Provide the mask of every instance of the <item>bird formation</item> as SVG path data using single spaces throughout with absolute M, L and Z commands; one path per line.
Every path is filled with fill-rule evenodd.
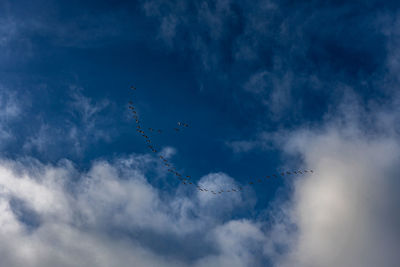
M 221 189 L 213 189 L 207 188 L 197 185 L 191 179 L 191 175 L 185 175 L 179 172 L 167 158 L 160 155 L 158 158 L 165 167 L 169 173 L 175 176 L 183 185 L 192 186 L 196 186 L 197 189 L 202 192 L 208 192 L 215 195 L 219 194 L 239 192 L 244 189 L 240 186 L 236 185 L 232 185 L 228 187 Z M 129 106 L 127 107 L 131 110 L 132 116 L 135 120 L 136 124 L 136 131 L 144 138 L 144 142 L 151 151 L 151 152 L 156 153 L 159 151 L 153 143 L 149 135 L 145 131 L 141 121 L 139 120 L 139 116 L 135 108 L 133 101 L 129 101 Z M 266 176 L 262 178 L 251 179 L 248 183 L 250 185 L 256 185 L 268 180 L 268 179 L 281 177 L 291 175 L 313 174 L 314 170 L 297 170 L 295 171 L 291 171 L 279 172 L 272 174 Z M 189 127 L 188 123 L 182 122 L 177 122 L 178 127 L 173 129 L 178 132 L 183 128 Z M 161 134 L 163 132 L 161 129 L 147 128 L 147 130 L 152 133 L 157 133 Z M 132 86 L 130 87 L 132 90 L 136 90 L 136 87 Z

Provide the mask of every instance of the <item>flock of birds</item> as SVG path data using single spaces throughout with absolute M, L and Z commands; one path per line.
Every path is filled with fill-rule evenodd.
M 199 191 L 204 192 L 208 192 L 214 194 L 219 194 L 235 192 L 239 192 L 243 190 L 243 187 L 236 185 L 231 186 L 219 189 L 218 190 L 214 189 L 207 188 L 203 186 L 196 185 L 196 183 L 192 181 L 190 175 L 185 175 L 179 172 L 167 158 L 160 155 L 159 158 L 162 164 L 166 167 L 168 172 L 175 176 L 184 185 L 192 186 L 196 186 Z M 147 128 L 144 127 L 139 118 L 138 112 L 137 112 L 135 107 L 133 101 L 129 101 L 129 108 L 136 123 L 136 131 L 143 137 L 146 144 L 149 149 L 154 153 L 158 152 L 149 135 L 146 131 L 153 133 L 161 134 L 163 132 L 161 129 Z M 252 179 L 247 183 L 250 185 L 258 184 L 269 179 L 274 178 L 281 177 L 287 175 L 295 175 L 310 174 L 314 172 L 313 170 L 298 170 L 294 171 L 279 172 L 274 174 L 265 176 L 265 178 Z M 177 122 L 178 127 L 174 128 L 175 131 L 178 132 L 190 126 L 184 122 Z M 135 91 L 137 87 L 131 86 L 131 90 Z

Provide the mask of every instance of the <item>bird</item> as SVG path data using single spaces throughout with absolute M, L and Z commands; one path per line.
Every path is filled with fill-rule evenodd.
M 133 90 L 136 90 L 136 87 L 133 86 L 129 87 Z
M 312 173 L 315 171 L 311 170 L 309 171 Z

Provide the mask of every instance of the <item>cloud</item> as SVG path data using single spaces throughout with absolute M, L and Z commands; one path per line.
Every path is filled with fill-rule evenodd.
M 17 32 L 17 26 L 15 22 L 10 19 L 4 19 L 4 18 L 0 20 L 0 32 L 1 36 L 0 41 L 0 46 L 3 47 L 7 47 L 7 46 L 15 36 Z
M 289 216 L 298 229 L 295 241 L 291 240 L 291 252 L 281 265 L 286 266 L 359 266 L 396 266 L 400 259 L 396 252 L 400 247 L 398 237 L 399 231 L 397 226 L 400 221 L 400 215 L 396 206 L 399 200 L 399 186 L 398 177 L 400 173 L 398 166 L 398 160 L 400 156 L 400 145 L 397 138 L 367 138 L 354 133 L 349 134 L 337 129 L 329 129 L 319 134 L 305 133 L 294 136 L 290 148 L 302 152 L 306 164 L 311 168 L 315 168 L 316 174 L 296 182 L 292 205 L 289 211 Z
M 260 261 L 260 259 L 256 255 L 262 255 L 261 249 L 266 239 L 265 234 L 260 230 L 260 226 L 248 220 L 234 220 L 219 226 L 212 231 L 211 235 L 215 236 L 215 240 L 219 253 L 216 255 L 211 255 L 201 259 L 196 266 L 263 266 Z
M 109 123 L 108 109 L 112 104 L 107 100 L 103 100 L 95 101 L 89 97 L 85 96 L 82 92 L 82 88 L 70 87 L 70 98 L 62 108 L 66 108 L 68 112 L 59 114 L 60 117 L 55 121 L 48 120 L 48 116 L 42 115 L 38 123 L 37 131 L 25 140 L 23 147 L 25 151 L 36 151 L 43 154 L 49 153 L 48 147 L 52 147 L 51 153 L 54 153 L 53 156 L 60 153 L 60 144 L 64 144 L 62 150 L 64 154 L 81 155 L 90 144 L 100 141 L 110 141 L 113 134 L 113 130 L 103 126 Z
M 356 102 L 357 98 L 345 98 L 338 114 L 348 113 L 347 116 L 332 116 L 320 127 L 299 129 L 282 136 L 281 144 L 289 157 L 300 158 L 306 168 L 314 169 L 316 173 L 297 180 L 293 182 L 293 193 L 290 202 L 277 204 L 281 211 L 272 215 L 278 218 L 269 235 L 284 247 L 283 253 L 276 253 L 273 243 L 265 247 L 265 253 L 275 260 L 276 266 L 319 266 L 323 267 L 340 266 L 397 266 L 400 258 L 397 252 L 400 248 L 399 233 L 400 214 L 398 208 L 400 188 L 399 178 L 400 170 L 398 163 L 400 156 L 400 144 L 397 133 L 390 130 L 390 125 L 386 132 L 378 118 L 389 116 L 398 118 L 399 113 L 384 113 L 385 107 L 378 108 L 370 112 Z
M 158 24 L 160 35 L 166 37 L 161 39 L 171 50 L 192 58 L 194 69 L 203 88 L 213 88 L 223 92 L 228 91 L 232 101 L 246 111 L 253 114 L 254 109 L 266 115 L 261 117 L 265 123 L 278 124 L 281 120 L 295 122 L 305 118 L 322 119 L 331 103 L 337 101 L 345 90 L 338 90 L 341 85 L 350 87 L 359 94 L 365 94 L 367 90 L 375 94 L 382 94 L 375 82 L 390 82 L 381 80 L 385 75 L 385 59 L 389 53 L 387 47 L 397 47 L 390 39 L 396 39 L 396 30 L 392 30 L 393 14 L 378 9 L 370 10 L 367 3 L 361 7 L 350 4 L 331 2 L 323 7 L 313 2 L 309 2 L 296 5 L 286 5 L 282 2 L 265 0 L 254 1 L 250 4 L 238 1 L 217 1 L 212 3 L 203 1 L 190 5 L 183 1 L 148 0 L 142 2 L 144 14 Z M 393 68 L 397 63 L 396 57 L 391 57 Z M 242 105 L 250 98 L 252 105 Z M 211 80 L 210 85 L 203 84 Z
M 242 198 L 241 193 L 224 198 L 206 199 L 199 193 L 190 193 L 187 189 L 163 194 L 150 184 L 142 168 L 135 163 L 141 160 L 142 155 L 133 155 L 127 158 L 117 158 L 113 162 L 103 161 L 95 161 L 87 172 L 79 171 L 71 161 L 62 160 L 56 165 L 43 164 L 33 158 L 22 158 L 18 160 L 0 160 L 0 209 L 3 213 L 0 218 L 1 230 L 0 253 L 2 257 L 2 262 L 8 266 L 89 266 L 131 266 L 132 262 L 137 266 L 229 266 L 233 263 L 237 266 L 247 266 L 252 260 L 252 251 L 264 238 L 258 224 L 248 220 L 230 220 L 230 214 L 236 209 L 245 208 L 247 204 Z M 204 183 L 210 182 L 212 178 L 233 183 L 232 179 L 221 173 L 209 175 L 201 180 Z
M 17 99 L 16 95 L 8 89 L 1 85 L 0 86 L 0 140 L 4 142 L 4 141 L 13 137 L 12 128 L 12 123 L 16 121 L 19 117 L 21 113 L 21 105 Z
M 234 153 L 238 153 L 247 152 L 255 148 L 256 146 L 256 142 L 252 141 L 244 140 L 240 140 L 238 141 L 229 141 L 225 142 L 225 145 L 233 150 Z

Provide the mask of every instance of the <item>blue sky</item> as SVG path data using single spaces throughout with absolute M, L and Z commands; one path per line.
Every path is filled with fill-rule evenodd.
M 396 236 L 400 219 L 398 209 L 400 144 L 399 139 L 399 11 L 397 1 L 310 1 L 306 2 L 260 0 L 249 3 L 231 0 L 205 1 L 184 1 L 145 0 L 133 1 L 1 1 L 0 6 L 0 214 L 1 236 L 0 247 L 0 266 L 133 266 L 200 266 L 398 266 L 400 241 Z M 197 185 L 215 188 L 236 184 L 245 187 L 242 192 L 215 196 L 181 185 L 160 163 L 158 155 L 165 155 L 182 173 L 191 175 Z M 133 100 L 145 127 L 160 128 L 163 132 L 152 139 L 160 150 L 159 154 L 149 152 L 128 109 L 128 100 Z M 256 186 L 249 186 L 248 181 L 278 172 L 314 168 L 314 175 L 288 176 L 272 179 Z M 190 127 L 178 133 L 173 131 L 179 121 L 188 122 Z M 130 85 L 135 85 L 137 89 L 133 95 Z

